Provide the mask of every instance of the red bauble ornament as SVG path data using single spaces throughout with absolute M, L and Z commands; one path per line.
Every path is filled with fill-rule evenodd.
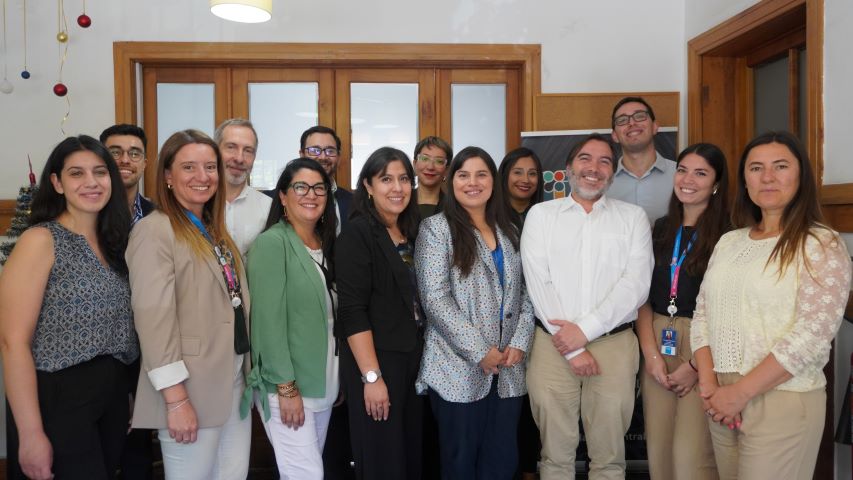
M 55 95 L 61 97 L 65 96 L 68 92 L 68 88 L 62 83 L 58 83 L 53 86 L 53 91 Z
M 92 22 L 91 18 L 87 15 L 85 13 L 78 16 L 77 21 L 78 25 L 83 28 L 87 28 L 91 26 Z

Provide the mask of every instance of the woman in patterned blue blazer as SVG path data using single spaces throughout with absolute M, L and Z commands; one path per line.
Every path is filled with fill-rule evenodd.
M 512 478 L 517 464 L 516 429 L 525 390 L 525 355 L 531 342 L 534 325 L 532 307 L 528 299 L 522 275 L 518 232 L 496 186 L 497 171 L 493 160 L 482 148 L 468 147 L 459 152 L 451 163 L 447 177 L 447 198 L 444 213 L 423 220 L 418 236 L 415 262 L 420 295 L 427 318 L 425 349 L 417 384 L 419 392 L 428 392 L 439 427 L 442 476 L 446 478 L 487 479 Z

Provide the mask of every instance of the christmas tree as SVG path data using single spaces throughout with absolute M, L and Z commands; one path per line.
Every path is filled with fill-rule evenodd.
M 11 223 L 5 234 L 11 240 L 0 245 L 0 264 L 4 264 L 14 247 L 18 237 L 28 228 L 32 199 L 38 189 L 32 169 L 31 162 L 29 177 L 30 185 L 21 187 L 17 198 L 15 214 L 11 221 Z

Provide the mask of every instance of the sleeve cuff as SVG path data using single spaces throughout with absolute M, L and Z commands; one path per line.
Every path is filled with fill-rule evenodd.
M 154 388 L 158 391 L 175 385 L 189 378 L 189 373 L 183 360 L 172 363 L 153 369 L 148 372 L 148 376 Z
M 584 348 L 580 348 L 565 355 L 564 357 L 566 360 L 570 360 L 575 357 L 586 351 L 586 349 Z

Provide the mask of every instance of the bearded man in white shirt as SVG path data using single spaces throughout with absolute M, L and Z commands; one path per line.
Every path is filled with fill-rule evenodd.
M 251 245 L 264 228 L 269 214 L 272 198 L 249 186 L 249 178 L 256 156 L 258 141 L 257 134 L 250 121 L 238 118 L 225 121 L 218 126 L 214 134 L 214 141 L 218 144 L 224 167 L 226 194 L 226 227 L 244 259 Z
M 578 418 L 582 419 L 590 460 L 589 479 L 625 479 L 624 436 L 629 427 L 634 405 L 634 387 L 639 364 L 638 342 L 632 328 L 639 307 L 647 299 L 653 263 L 650 232 L 646 215 L 641 207 L 605 197 L 605 193 L 614 178 L 614 155 L 610 139 L 597 133 L 584 138 L 572 149 L 567 162 L 567 172 L 571 189 L 571 196 L 535 205 L 527 215 L 522 237 L 521 250 L 525 279 L 537 318 L 537 327 L 529 360 L 527 379 L 533 416 L 541 431 L 542 443 L 540 473 L 543 480 L 574 479 L 576 449 L 579 441 Z

